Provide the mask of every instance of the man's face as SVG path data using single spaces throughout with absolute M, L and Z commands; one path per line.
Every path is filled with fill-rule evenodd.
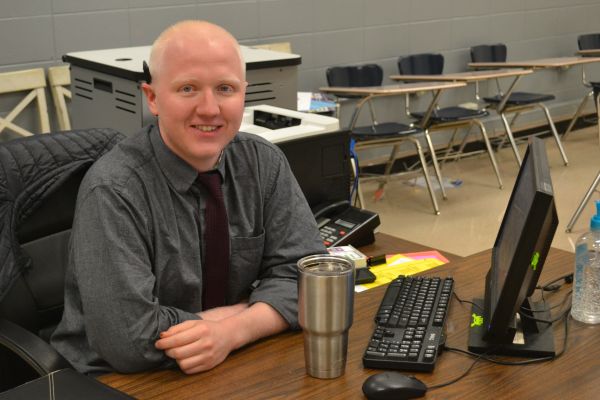
M 161 135 L 168 148 L 199 171 L 206 171 L 214 166 L 222 150 L 233 138 L 239 129 L 243 113 L 246 84 L 238 52 L 232 43 L 226 40 L 206 40 L 194 35 L 189 35 L 170 42 L 164 50 L 151 85 L 144 85 L 150 111 L 157 116 Z

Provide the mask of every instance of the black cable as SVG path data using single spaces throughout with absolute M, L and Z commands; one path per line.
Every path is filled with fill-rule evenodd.
M 461 353 L 468 356 L 473 358 L 478 357 L 483 360 L 496 364 L 510 366 L 525 365 L 542 362 L 553 360 L 556 357 L 543 357 L 524 360 L 518 361 L 507 361 L 482 355 L 465 350 L 460 349 L 447 346 L 446 345 L 445 349 L 452 352 Z
M 468 375 L 473 368 L 481 359 L 482 358 L 476 358 L 473 362 L 461 375 L 446 382 L 430 386 L 427 386 L 427 390 L 434 390 L 443 387 L 448 386 L 458 381 Z
M 570 310 L 570 306 L 569 308 L 561 313 L 556 318 L 549 320 L 539 319 L 531 316 L 524 313 L 520 313 L 521 317 L 538 322 L 551 324 L 561 319 L 564 315 L 564 313 Z M 539 312 L 548 311 L 551 309 L 562 306 L 565 302 L 571 298 L 572 291 L 569 291 L 565 296 L 565 298 L 558 304 L 554 306 L 544 310 L 532 310 L 521 306 L 521 310 L 524 310 L 534 312 Z
M 450 351 L 466 355 L 475 359 L 471 365 L 460 375 L 448 381 L 440 383 L 435 385 L 427 386 L 427 390 L 433 390 L 453 384 L 467 376 L 478 362 L 482 360 L 501 365 L 510 366 L 519 366 L 555 360 L 562 356 L 566 352 L 569 329 L 569 313 L 572 306 L 568 306 L 558 317 L 548 321 L 534 318 L 527 315 L 520 314 L 525 317 L 540 322 L 548 323 L 551 325 L 555 322 L 564 318 L 564 335 L 563 346 L 561 350 L 553 356 L 535 358 L 517 361 L 507 361 L 487 356 L 487 353 L 493 353 L 497 348 L 492 348 L 483 353 L 479 354 L 445 345 L 443 346 L 444 350 Z M 473 302 L 460 299 L 457 294 L 453 291 L 454 298 L 460 303 L 468 303 L 480 309 L 482 307 Z M 568 274 L 542 286 L 543 288 L 556 282 L 562 279 L 569 283 L 567 280 Z M 566 300 L 570 298 L 571 290 L 560 303 L 550 308 L 551 309 L 564 304 Z M 542 290 L 542 299 L 543 295 L 544 290 Z
M 539 312 L 548 312 L 554 309 L 562 306 L 569 297 L 569 296 L 572 292 L 573 291 L 569 291 L 562 300 L 558 303 L 547 308 L 546 308 L 535 310 L 522 306 L 519 308 L 522 310 L 532 312 L 534 313 Z
M 557 290 L 563 285 L 562 283 L 558 285 L 551 285 L 559 281 L 564 280 L 566 284 L 567 283 L 572 283 L 573 279 L 573 273 L 569 273 L 554 279 L 542 285 L 540 285 L 536 286 L 536 289 L 540 290 L 549 291 L 553 291 Z
M 564 318 L 564 331 L 563 348 L 553 356 L 536 358 L 518 361 L 510 361 L 500 360 L 496 358 L 489 357 L 484 354 L 479 354 L 464 350 L 448 346 L 444 346 L 444 349 L 450 351 L 464 354 L 470 357 L 501 365 L 512 366 L 518 366 L 531 364 L 549 361 L 557 359 L 563 355 L 567 349 L 567 345 L 569 329 L 569 315 L 568 311 L 572 308 L 570 307 L 560 316 Z M 493 352 L 491 350 L 487 352 Z
M 473 305 L 473 306 L 478 308 L 481 312 L 483 312 L 483 308 L 479 305 L 471 301 L 460 299 L 462 298 L 459 298 L 455 291 L 453 291 L 453 295 L 458 302 L 462 304 L 463 303 L 467 303 Z

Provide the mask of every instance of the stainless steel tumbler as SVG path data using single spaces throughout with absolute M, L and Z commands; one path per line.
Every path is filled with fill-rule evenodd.
M 299 322 L 304 334 L 304 347 L 306 370 L 308 374 L 314 377 L 327 379 L 341 376 L 345 370 L 349 329 L 353 321 L 354 287 L 354 267 L 352 262 L 340 257 L 325 255 L 315 255 L 302 258 L 298 262 L 298 302 Z

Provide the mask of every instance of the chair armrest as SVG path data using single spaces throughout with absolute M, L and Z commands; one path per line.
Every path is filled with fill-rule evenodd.
M 72 368 L 69 362 L 64 358 L 49 344 L 37 336 L 23 328 L 5 319 L 0 318 L 0 345 L 16 355 L 24 361 L 41 376 L 46 375 L 54 371 L 67 368 Z

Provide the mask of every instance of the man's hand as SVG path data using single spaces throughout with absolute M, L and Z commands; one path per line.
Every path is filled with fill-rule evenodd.
M 282 331 L 288 328 L 288 324 L 279 313 L 268 304 L 258 302 L 249 307 L 243 303 L 234 306 L 211 310 L 199 314 L 204 320 L 189 320 L 171 327 L 167 331 L 161 332 L 160 338 L 155 344 L 156 348 L 164 350 L 166 355 L 176 360 L 182 371 L 187 374 L 191 374 L 211 369 L 223 362 L 230 352 L 256 340 Z
M 211 369 L 222 362 L 235 347 L 232 332 L 227 330 L 223 323 L 204 320 L 189 320 L 173 326 L 160 334 L 161 339 L 156 342 L 156 348 L 164 350 L 166 355 L 176 360 L 181 370 L 187 374 L 191 374 Z

